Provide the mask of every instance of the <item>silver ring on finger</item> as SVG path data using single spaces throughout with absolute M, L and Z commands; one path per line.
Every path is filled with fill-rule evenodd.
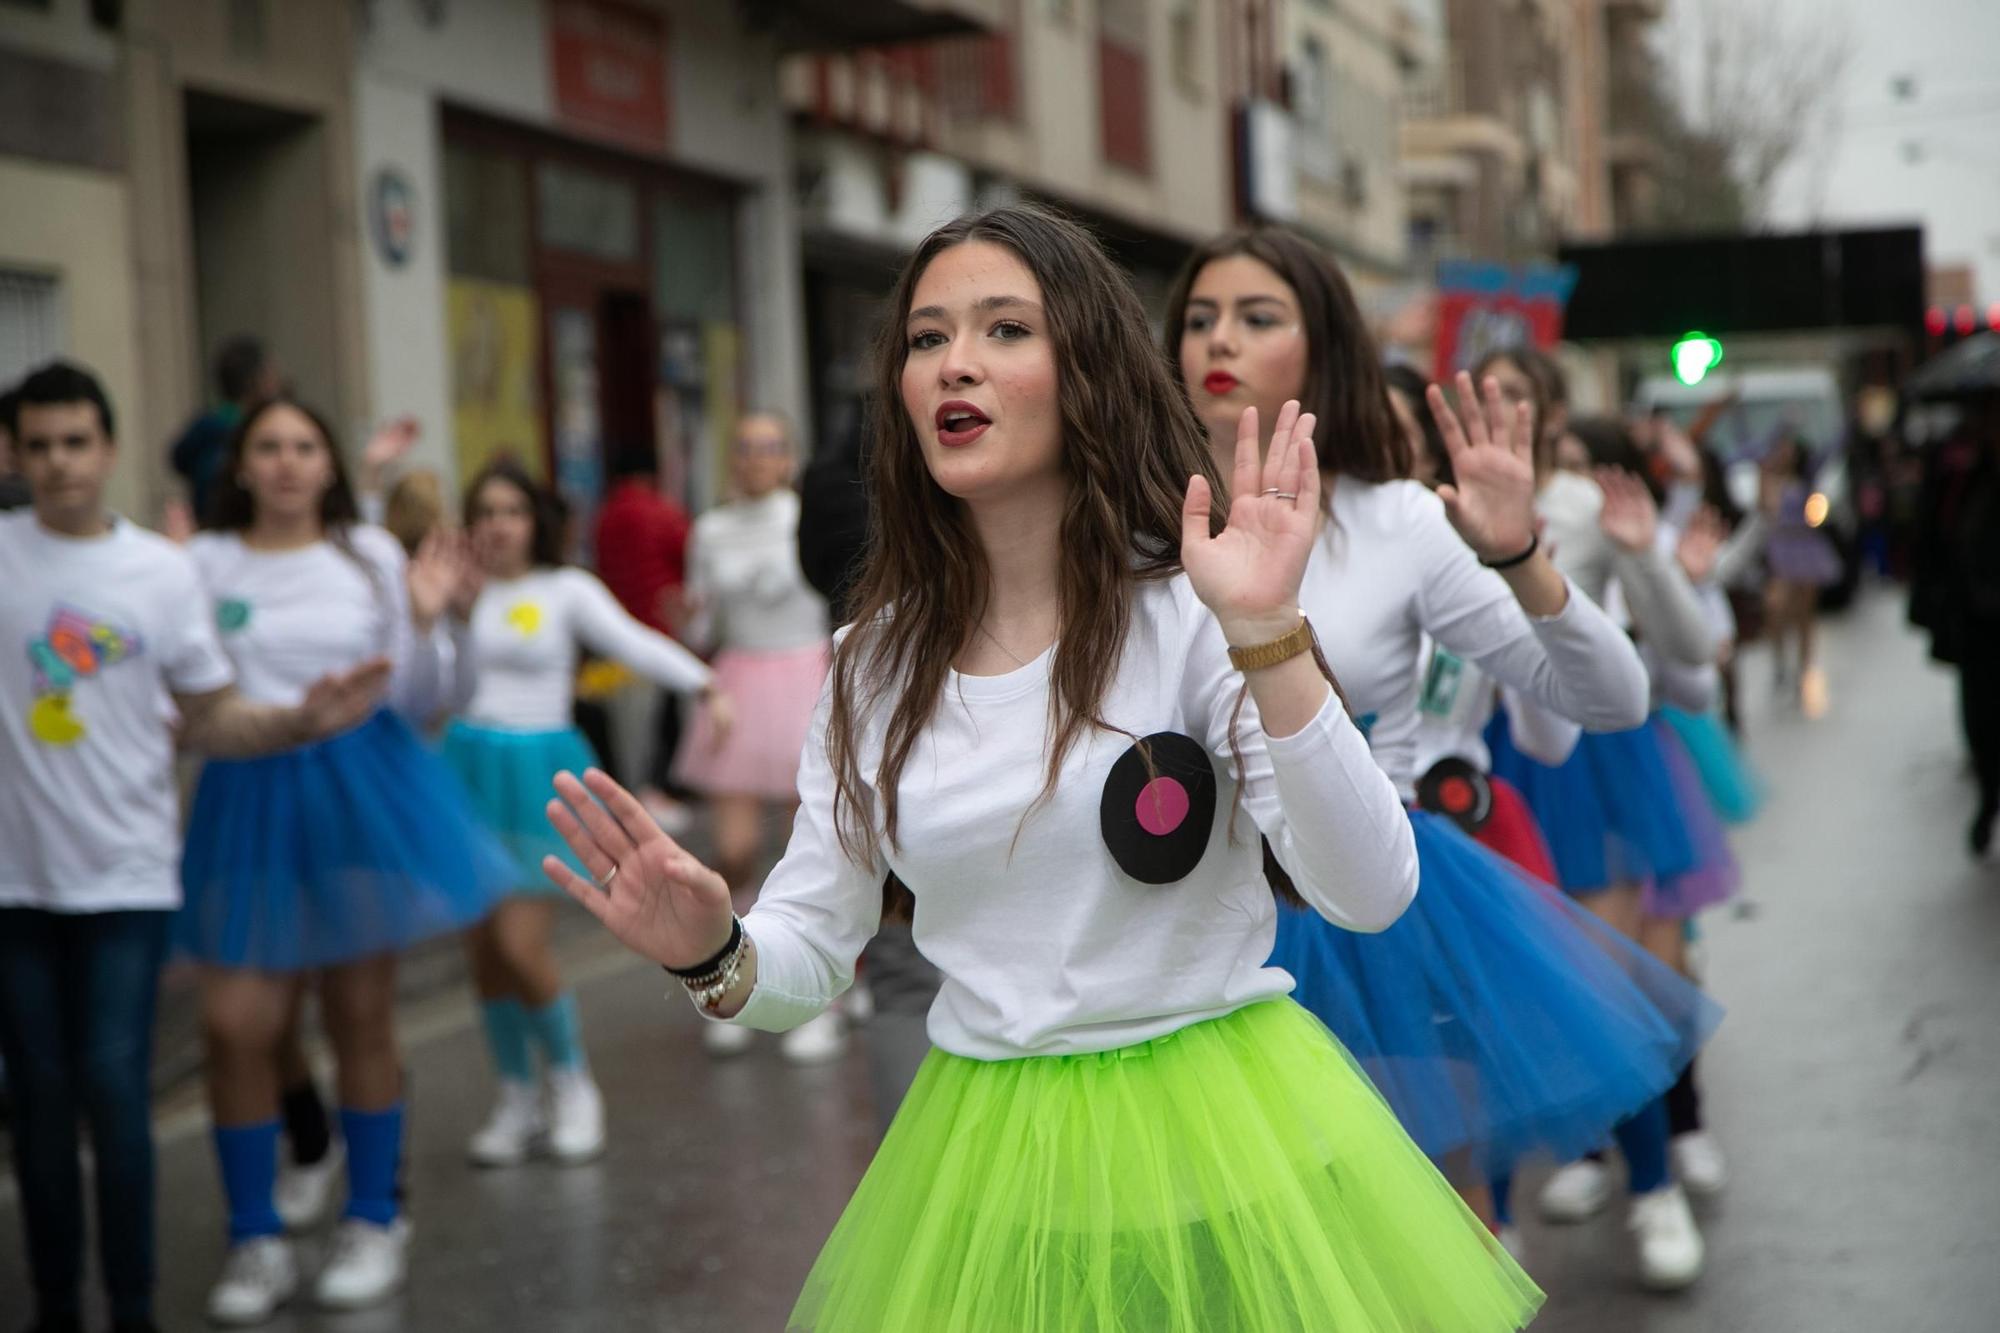
M 608 892 L 613 882 L 617 877 L 622 867 L 619 863 L 614 862 L 611 869 L 602 880 L 594 881 L 596 887 L 602 892 Z
M 1264 491 L 1265 495 L 1281 499 L 1287 501 L 1296 501 L 1298 497 L 1297 493 L 1286 492 L 1274 489 Z

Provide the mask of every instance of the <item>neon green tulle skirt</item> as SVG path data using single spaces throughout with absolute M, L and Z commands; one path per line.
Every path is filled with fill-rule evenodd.
M 1318 1021 L 1288 999 L 1261 1003 L 1140 1045 L 1099 1054 L 982 1062 L 932 1051 L 882 1146 L 811 1272 L 787 1328 L 835 1333 L 1479 1333 L 1523 1328 L 1543 1298 L 1407 1137 L 1372 1086 Z

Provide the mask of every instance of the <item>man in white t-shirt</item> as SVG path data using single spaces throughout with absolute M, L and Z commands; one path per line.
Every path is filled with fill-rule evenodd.
M 179 821 L 172 770 L 177 718 L 182 742 L 210 753 L 240 755 L 286 748 L 351 727 L 368 715 L 387 682 L 388 664 L 375 662 L 318 683 L 296 709 L 254 704 L 238 696 L 192 564 L 175 545 L 106 511 L 102 497 L 116 457 L 111 407 L 92 374 L 58 361 L 33 372 L 18 386 L 16 456 L 31 492 L 32 508 L 0 515 L 0 1041 L 14 1097 L 13 1143 L 41 1333 L 79 1331 L 84 1242 L 77 1122 L 87 1117 L 95 1153 L 101 1257 L 117 1333 L 149 1331 L 154 1273 L 153 1156 L 149 1088 L 154 999 L 171 915 L 179 904 Z

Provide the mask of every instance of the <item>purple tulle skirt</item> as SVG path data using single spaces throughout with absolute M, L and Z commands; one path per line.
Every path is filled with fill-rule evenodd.
M 1657 918 L 1685 920 L 1734 896 L 1740 887 L 1740 867 L 1729 846 L 1726 830 L 1703 783 L 1697 765 L 1674 728 L 1656 713 L 1648 725 L 1657 737 L 1672 792 L 1673 802 L 1694 852 L 1694 867 L 1681 873 L 1646 880 L 1644 911 Z

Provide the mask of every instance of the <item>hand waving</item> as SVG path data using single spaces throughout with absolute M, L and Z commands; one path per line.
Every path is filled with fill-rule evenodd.
M 1454 528 L 1481 560 L 1501 562 L 1527 549 L 1536 532 L 1535 487 L 1532 409 L 1524 403 L 1508 409 L 1495 378 L 1485 380 L 1483 403 L 1476 395 L 1471 375 L 1460 371 L 1456 381 L 1457 410 L 1453 408 L 1438 385 L 1431 385 L 1426 396 L 1431 412 L 1441 429 L 1456 481 L 1436 488 Z
M 1298 592 L 1319 520 L 1320 478 L 1311 436 L 1316 418 L 1300 412 L 1297 401 L 1288 401 L 1281 409 L 1268 452 L 1260 463 L 1257 412 L 1249 407 L 1240 418 L 1227 520 L 1222 532 L 1210 535 L 1211 489 L 1200 474 L 1190 479 L 1183 507 L 1182 564 L 1198 596 L 1218 620 L 1231 643 L 1241 645 L 1268 641 L 1290 631 L 1297 623 Z
M 1651 494 L 1639 478 L 1619 468 L 1599 467 L 1594 473 L 1605 498 L 1599 521 L 1600 528 L 1612 542 L 1628 552 L 1640 553 L 1653 548 L 1658 529 L 1658 510 Z
M 387 659 L 377 658 L 362 663 L 345 672 L 331 673 L 312 683 L 296 711 L 300 728 L 307 742 L 323 739 L 355 727 L 375 711 L 390 679 L 391 665 Z
M 546 856 L 541 864 L 545 874 L 602 922 L 626 947 L 664 966 L 687 969 L 715 955 L 730 939 L 733 908 L 727 883 L 667 836 L 634 796 L 600 770 L 589 769 L 581 781 L 566 771 L 554 779 L 559 798 L 547 804 L 547 817 L 593 878 L 585 881 L 556 856 Z
M 1714 576 L 1720 550 L 1728 535 L 1720 515 L 1713 506 L 1704 505 L 1699 509 L 1682 534 L 1676 550 L 1677 559 L 1690 581 L 1698 585 L 1707 583 Z
M 427 630 L 452 603 L 466 579 L 469 559 L 462 536 L 438 529 L 426 537 L 405 568 L 412 621 L 422 630 Z

